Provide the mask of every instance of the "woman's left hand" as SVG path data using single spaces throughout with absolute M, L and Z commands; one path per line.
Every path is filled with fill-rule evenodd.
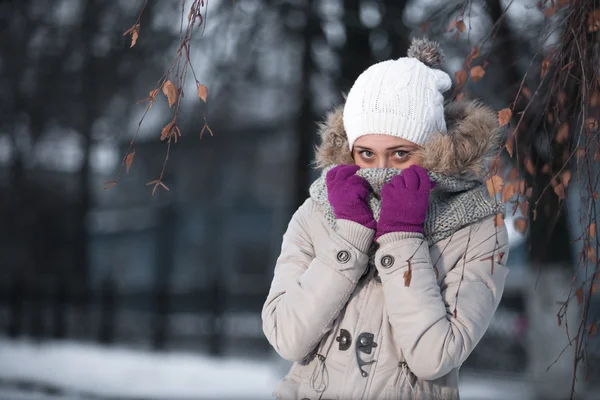
M 404 232 L 423 233 L 423 227 L 426 217 L 429 201 L 430 190 L 436 185 L 431 180 L 426 170 L 419 166 L 414 165 L 403 171 L 401 175 L 394 176 L 390 182 L 383 186 L 381 193 L 381 212 L 377 227 L 376 239 L 387 233 L 394 232 Z

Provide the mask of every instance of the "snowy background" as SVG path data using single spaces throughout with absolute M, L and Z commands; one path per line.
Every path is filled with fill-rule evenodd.
M 282 375 L 283 370 L 274 359 L 261 361 L 254 360 L 213 358 L 185 353 L 159 353 L 121 348 L 109 348 L 71 343 L 51 343 L 37 344 L 27 341 L 13 341 L 1 340 L 0 347 L 0 378 L 5 384 L 0 393 L 1 399 L 85 399 L 89 398 L 124 399 L 265 399 L 270 398 L 272 390 Z M 524 379 L 506 377 L 502 379 L 472 373 L 461 376 L 461 398 L 469 400 L 505 399 L 510 398 L 526 400 L 532 398 L 529 387 Z

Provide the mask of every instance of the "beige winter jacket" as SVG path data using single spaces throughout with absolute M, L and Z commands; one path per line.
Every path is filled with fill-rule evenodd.
M 459 229 L 451 237 L 430 246 L 419 233 L 390 233 L 381 237 L 375 257 L 376 270 L 366 269 L 369 247 L 373 240 L 374 231 L 350 221 L 338 221 L 338 230 L 332 231 L 319 205 L 309 198 L 295 213 L 283 238 L 282 250 L 277 262 L 271 288 L 262 313 L 264 332 L 270 343 L 283 358 L 294 361 L 292 368 L 275 390 L 274 396 L 282 399 L 458 399 L 458 370 L 484 334 L 501 298 L 507 273 L 508 241 L 506 229 L 496 227 L 492 217 Z M 431 171 L 466 177 L 480 177 L 485 158 L 494 144 L 496 131 L 495 114 L 474 103 L 464 102 L 446 106 L 449 135 L 440 135 L 423 150 L 424 166 Z M 322 130 L 322 145 L 316 150 L 319 166 L 351 162 L 341 121 L 340 110 L 336 110 L 328 119 Z M 405 284 L 409 258 L 411 271 L 410 284 Z

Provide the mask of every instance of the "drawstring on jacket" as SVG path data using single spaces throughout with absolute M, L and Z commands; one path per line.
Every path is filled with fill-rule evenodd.
M 406 380 L 413 394 L 415 393 L 415 388 L 411 381 L 410 376 L 410 370 L 409 370 L 406 362 L 400 362 L 399 364 L 400 368 L 399 379 L 401 376 L 403 381 L 399 382 L 399 387 L 401 387 L 404 381 L 405 380 Z
M 311 375 L 310 384 L 311 388 L 317 392 L 321 393 L 325 391 L 328 385 L 329 378 L 327 368 L 325 363 L 326 357 L 320 354 L 315 354 L 318 360 L 315 366 Z

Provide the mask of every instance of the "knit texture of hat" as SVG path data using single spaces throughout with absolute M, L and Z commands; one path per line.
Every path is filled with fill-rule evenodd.
M 438 44 L 426 39 L 415 39 L 412 44 L 406 57 L 395 60 L 387 60 L 371 66 L 358 77 L 348 94 L 343 113 L 343 121 L 350 148 L 359 137 L 371 134 L 383 134 L 404 139 L 422 146 L 429 141 L 436 132 L 446 133 L 446 124 L 444 118 L 443 93 L 450 89 L 452 83 L 449 75 L 439 69 L 443 60 L 443 54 Z

